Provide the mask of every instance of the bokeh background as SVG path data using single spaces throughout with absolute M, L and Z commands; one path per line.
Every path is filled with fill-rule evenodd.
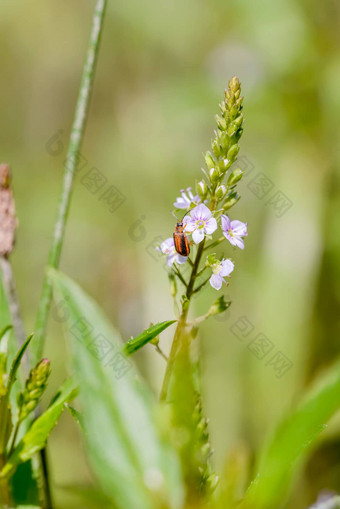
M 339 122 L 340 108 L 340 4 L 335 0 L 259 0 L 109 1 L 91 106 L 82 153 L 84 166 L 79 169 L 62 259 L 61 269 L 77 281 L 99 302 L 126 339 L 154 322 L 174 317 L 164 263 L 155 255 L 154 244 L 172 234 L 174 219 L 170 212 L 180 189 L 192 185 L 201 175 L 202 153 L 208 149 L 214 126 L 214 117 L 228 80 L 235 74 L 241 79 L 244 97 L 245 131 L 241 140 L 240 167 L 248 170 L 239 187 L 242 198 L 230 215 L 250 224 L 244 252 L 227 249 L 225 254 L 234 258 L 237 266 L 226 294 L 234 303 L 225 317 L 204 323 L 198 340 L 201 352 L 205 411 L 210 419 L 215 468 L 220 471 L 228 455 L 240 452 L 251 459 L 279 418 L 297 402 L 307 383 L 339 354 L 340 248 Z M 94 0 L 0 0 L 0 120 L 1 161 L 12 164 L 17 211 L 21 223 L 13 263 L 27 331 L 33 331 L 43 275 L 54 224 L 69 133 L 87 44 Z M 51 437 L 49 455 L 54 482 L 53 494 L 58 508 L 86 507 L 74 490 L 92 481 L 76 426 L 66 413 Z M 340 418 L 334 418 L 305 463 L 287 508 L 300 509 L 315 501 L 321 489 L 340 491 Z M 68 358 L 58 310 L 54 308 L 49 324 L 46 354 L 53 363 L 51 394 L 68 373 Z M 262 333 L 274 344 L 272 353 L 282 352 L 293 365 L 280 379 L 266 358 L 260 360 L 248 349 L 249 342 Z M 99 193 L 91 193 L 81 181 L 92 168 L 99 169 L 108 187 L 117 187 L 126 200 L 112 214 Z M 165 365 L 163 361 L 150 346 L 135 357 L 144 377 L 158 393 Z M 209 287 L 195 303 L 196 313 L 204 313 L 217 294 Z M 252 327 L 249 337 L 238 339 L 232 331 L 241 316 Z M 162 347 L 169 349 L 172 329 L 162 335 Z M 288 205 L 278 207 L 277 198 L 284 196 Z

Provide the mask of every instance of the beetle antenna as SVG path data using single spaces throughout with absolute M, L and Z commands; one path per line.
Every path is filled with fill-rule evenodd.
M 175 214 L 173 210 L 171 212 L 172 214 L 179 223 L 179 220 Z

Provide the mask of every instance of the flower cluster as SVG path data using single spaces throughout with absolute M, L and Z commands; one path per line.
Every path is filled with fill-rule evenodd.
M 167 238 L 158 249 L 167 256 L 167 265 L 174 268 L 174 273 L 183 281 L 177 265 L 181 265 L 188 261 L 193 268 L 191 277 L 195 278 L 207 268 L 211 269 L 210 284 L 214 289 L 220 290 L 226 279 L 234 271 L 234 263 L 229 259 L 218 259 L 213 255 L 207 256 L 204 267 L 199 270 L 199 266 L 204 251 L 219 244 L 226 239 L 234 247 L 244 249 L 244 238 L 248 233 L 247 229 L 248 223 L 230 219 L 226 212 L 239 201 L 240 197 L 236 191 L 236 187 L 243 175 L 243 171 L 237 168 L 232 170 L 231 166 L 235 163 L 239 149 L 238 143 L 243 131 L 243 121 L 241 89 L 239 80 L 235 76 L 230 81 L 220 108 L 222 113 L 216 116 L 217 129 L 211 145 L 212 151 L 206 152 L 204 158 L 207 167 L 202 170 L 206 178 L 196 183 L 196 195 L 190 187 L 181 191 L 174 203 L 174 208 L 187 211 L 180 222 L 180 229 L 174 234 L 181 236 L 177 246 L 187 242 L 182 236 L 186 235 L 191 244 L 197 247 L 195 258 L 190 259 L 189 249 L 184 250 L 180 249 L 181 255 L 176 250 L 176 244 L 173 237 Z M 223 234 L 216 240 L 205 246 L 205 241 L 211 239 L 214 233 L 219 230 Z M 191 291 L 197 291 L 192 289 L 193 285 L 187 284 Z M 187 252 L 189 256 L 182 256 Z

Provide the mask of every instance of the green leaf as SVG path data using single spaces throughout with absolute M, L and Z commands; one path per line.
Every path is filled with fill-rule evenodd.
M 46 411 L 34 421 L 32 425 L 10 455 L 5 465 L 0 473 L 0 477 L 5 477 L 12 473 L 15 468 L 20 464 L 25 462 L 32 458 L 33 455 L 44 447 L 48 437 L 57 423 L 66 403 L 71 401 L 77 395 L 77 388 L 74 379 L 67 379 L 62 385 L 56 396 L 53 398 L 52 402 Z
M 73 418 L 79 426 L 81 429 L 83 433 L 85 433 L 85 429 L 84 425 L 83 418 L 82 414 L 72 406 L 68 404 L 65 405 L 69 411 Z
M 6 296 L 4 290 L 2 281 L 2 277 L 1 270 L 0 271 L 0 329 L 3 329 L 7 324 L 11 323 L 11 319 L 10 315 Z
M 298 407 L 280 423 L 271 439 L 267 443 L 260 458 L 256 476 L 245 497 L 246 507 L 266 509 L 280 506 L 289 491 L 295 473 L 307 451 L 325 428 L 330 419 L 340 407 L 340 362 L 337 362 L 318 380 Z
M 33 334 L 31 334 L 27 339 L 23 345 L 22 345 L 14 359 L 10 370 L 8 381 L 7 390 L 9 394 L 11 389 L 11 388 L 16 378 L 16 374 L 18 369 L 20 365 L 21 360 L 33 336 Z
M 8 331 L 12 329 L 12 325 L 8 325 L 4 327 L 0 332 L 0 343 L 1 341 L 5 336 Z
M 85 436 L 90 462 L 105 495 L 109 497 L 118 509 L 151 509 L 162 506 L 174 509 L 181 508 L 183 504 L 183 489 L 179 461 L 175 452 L 169 445 L 168 436 L 158 428 L 156 415 L 160 410 L 153 396 L 139 379 L 133 365 L 122 352 L 122 343 L 117 333 L 98 306 L 73 282 L 65 276 L 55 271 L 49 271 L 55 293 L 67 304 L 69 313 L 66 325 L 68 330 L 73 356 L 73 362 L 80 389 L 80 399 L 86 432 Z
M 139 335 L 133 338 L 126 342 L 123 349 L 127 356 L 131 355 L 141 348 L 157 336 L 163 331 L 175 322 L 176 320 L 170 321 L 164 321 L 157 324 L 145 330 Z

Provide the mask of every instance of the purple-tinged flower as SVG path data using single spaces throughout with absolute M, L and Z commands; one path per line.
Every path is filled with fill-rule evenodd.
M 170 268 L 172 266 L 174 262 L 181 264 L 185 263 L 187 259 L 188 258 L 177 253 L 174 244 L 173 236 L 161 242 L 160 248 L 155 248 L 158 250 L 167 255 L 167 264 Z
M 209 209 L 205 204 L 201 203 L 201 204 L 197 206 L 191 210 L 190 215 L 185 216 L 183 220 L 183 224 L 186 232 L 192 233 L 192 238 L 196 244 L 200 243 L 204 238 L 204 234 L 212 234 L 217 228 L 217 224 L 216 220 Z
M 240 248 L 240 249 L 244 249 L 244 245 L 243 238 L 248 235 L 247 230 L 248 223 L 244 223 L 238 220 L 230 221 L 229 217 L 225 215 L 221 215 L 222 230 L 224 235 L 231 244 Z
M 226 283 L 224 277 L 229 276 L 234 269 L 234 263 L 229 259 L 223 259 L 221 262 L 217 263 L 212 266 L 212 271 L 213 273 L 209 281 L 212 287 L 217 290 L 220 290 L 222 286 L 222 283 Z
M 198 194 L 194 196 L 192 192 L 191 187 L 188 187 L 186 191 L 183 189 L 179 192 L 181 192 L 181 196 L 177 198 L 175 204 L 174 202 L 174 207 L 178 209 L 185 209 L 189 210 L 192 204 L 196 205 L 201 202 L 201 200 Z

